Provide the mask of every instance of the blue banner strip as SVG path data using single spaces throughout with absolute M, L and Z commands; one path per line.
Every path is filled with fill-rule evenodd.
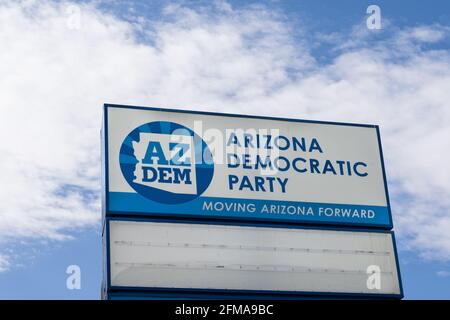
M 159 203 L 148 199 L 136 193 L 109 192 L 109 209 L 107 213 L 114 214 L 114 213 L 151 216 L 156 214 L 161 215 L 226 218 L 237 220 L 263 220 L 281 222 L 300 222 L 351 225 L 361 225 L 391 228 L 388 207 L 378 206 L 352 205 L 304 202 L 282 201 L 262 200 L 208 197 L 200 197 L 187 203 L 172 205 Z

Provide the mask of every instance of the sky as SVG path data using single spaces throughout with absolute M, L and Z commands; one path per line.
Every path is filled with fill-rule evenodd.
M 102 275 L 100 181 L 100 133 L 102 104 L 111 103 L 348 122 L 374 123 L 380 125 L 404 290 L 406 299 L 450 299 L 450 168 L 447 164 L 450 153 L 450 3 L 446 1 L 258 1 L 70 1 L 0 0 L 0 135 L 3 139 L 0 145 L 0 299 L 99 299 Z M 79 265 L 81 270 L 81 290 L 69 290 L 66 286 L 68 265 Z M 381 30 L 367 29 L 367 7 L 374 4 L 381 8 Z

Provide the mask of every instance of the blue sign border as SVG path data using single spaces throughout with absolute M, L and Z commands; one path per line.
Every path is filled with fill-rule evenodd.
M 262 222 L 267 221 L 276 221 L 282 224 L 290 224 L 323 225 L 349 227 L 363 227 L 378 228 L 388 230 L 393 229 L 392 215 L 385 169 L 379 126 L 375 125 L 333 122 L 325 121 L 308 120 L 271 117 L 225 113 L 171 109 L 151 107 L 131 106 L 111 104 L 104 104 L 102 139 L 102 182 L 103 186 L 102 195 L 102 200 L 103 216 L 119 217 L 122 216 L 138 216 L 157 217 L 169 215 L 176 218 L 194 218 L 197 216 L 206 219 L 217 220 L 244 221 L 258 221 Z M 170 213 L 161 211 L 149 212 L 144 213 L 135 211 L 131 212 L 126 210 L 120 211 L 110 211 L 110 198 L 108 174 L 109 170 L 108 166 L 109 162 L 108 155 L 108 108 L 116 108 L 142 110 L 205 115 L 225 117 L 231 117 L 255 119 L 272 120 L 303 123 L 308 123 L 358 127 L 375 128 L 377 135 L 383 178 L 387 207 L 388 223 L 368 223 L 348 222 L 301 220 L 288 219 L 288 221 L 273 218 L 226 216 L 222 215 L 218 217 L 213 215 L 203 216 L 195 215 L 187 213 Z
M 123 298 L 129 297 L 129 299 L 140 298 L 154 299 L 164 297 L 167 299 L 187 298 L 191 295 L 193 299 L 220 299 L 230 298 L 237 299 L 306 299 L 320 298 L 339 299 L 354 298 L 359 299 L 363 298 L 370 299 L 403 299 L 404 295 L 395 236 L 393 231 L 362 228 L 347 230 L 353 232 L 370 232 L 392 234 L 393 247 L 400 293 L 398 294 L 356 293 L 331 292 L 278 291 L 258 290 L 205 289 L 189 288 L 161 288 L 141 287 L 119 286 L 111 286 L 110 259 L 110 221 L 160 222 L 179 223 L 188 223 L 218 225 L 229 225 L 253 227 L 261 227 L 261 225 L 248 222 L 240 222 L 222 221 L 219 223 L 205 220 L 199 221 L 186 219 L 186 220 L 155 218 L 106 217 L 104 227 L 103 233 L 106 257 L 105 256 L 106 268 L 106 299 Z M 334 227 L 324 226 L 319 227 L 292 225 L 290 226 L 278 224 L 265 224 L 264 227 L 318 230 L 344 231 L 343 229 Z

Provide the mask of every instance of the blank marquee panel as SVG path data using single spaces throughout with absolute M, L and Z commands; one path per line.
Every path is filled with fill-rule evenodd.
M 400 294 L 400 288 L 392 235 L 388 232 L 363 232 L 281 228 L 230 226 L 216 225 L 125 221 L 109 220 L 110 264 L 110 276 L 111 286 L 116 287 L 215 289 L 272 291 L 303 292 L 346 293 Z M 380 289 L 369 289 L 367 283 L 369 275 L 367 271 L 370 266 L 378 266 L 380 272 Z

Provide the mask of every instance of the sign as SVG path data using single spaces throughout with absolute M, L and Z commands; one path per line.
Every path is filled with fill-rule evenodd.
M 395 246 L 392 232 L 388 231 L 371 232 L 322 230 L 297 228 L 252 227 L 246 226 L 152 222 L 150 221 L 125 221 L 107 217 L 108 268 L 109 286 L 112 291 L 118 292 L 130 289 L 148 288 L 174 290 L 207 290 L 211 295 L 217 289 L 235 292 L 309 294 L 327 294 L 335 296 L 340 294 L 367 295 L 400 298 L 402 293 Z
M 105 105 L 104 123 L 105 185 L 106 215 L 128 215 L 215 218 L 239 220 L 366 226 L 382 227 L 390 229 L 392 225 L 378 127 L 373 125 L 362 125 L 233 115 L 161 109 Z

